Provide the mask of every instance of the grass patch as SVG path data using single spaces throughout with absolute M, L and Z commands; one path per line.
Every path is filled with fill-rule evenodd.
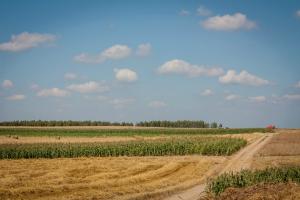
M 168 128 L 158 129 L 114 129 L 78 129 L 77 130 L 75 126 L 74 129 L 56 128 L 0 128 L 0 135 L 6 136 L 10 135 L 27 136 L 85 136 L 89 137 L 102 136 L 133 136 L 137 135 L 144 136 L 172 135 L 199 135 L 220 134 L 235 134 L 248 133 L 261 132 L 263 133 L 271 131 L 264 128 L 252 128 L 230 129 L 187 129 L 189 128 L 181 129 Z
M 89 157 L 93 156 L 98 157 L 123 156 L 154 156 L 177 155 L 189 155 L 193 154 L 208 155 L 214 155 L 218 156 L 223 155 L 230 155 L 238 150 L 247 144 L 246 140 L 235 138 L 225 138 L 199 137 L 197 138 L 185 138 L 135 142 L 124 142 L 102 143 L 86 143 L 80 144 L 76 143 L 70 144 L 25 144 L 6 144 L 0 145 L 0 159 L 9 159 L 32 158 L 49 158 L 72 157 Z
M 262 183 L 285 183 L 290 181 L 300 183 L 300 167 L 284 167 L 280 168 L 269 168 L 262 170 L 257 170 L 253 171 L 249 170 L 243 170 L 237 173 L 226 173 L 219 176 L 215 179 L 209 182 L 207 188 L 209 192 L 217 196 L 224 192 L 228 188 L 241 188 L 251 186 Z

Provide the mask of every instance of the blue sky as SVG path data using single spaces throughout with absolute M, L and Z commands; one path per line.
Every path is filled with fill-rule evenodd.
M 9 1 L 1 0 L 0 5 L 0 120 L 29 120 L 33 119 L 52 120 L 101 120 L 114 121 L 169 120 L 186 119 L 216 121 L 230 127 L 260 127 L 269 124 L 274 124 L 280 127 L 300 127 L 300 1 L 295 1 L 230 1 L 78 1 Z

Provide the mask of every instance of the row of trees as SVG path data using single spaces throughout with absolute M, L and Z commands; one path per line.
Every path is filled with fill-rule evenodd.
M 183 120 L 171 121 L 163 120 L 165 121 L 144 121 L 136 123 L 136 124 L 128 122 L 117 122 L 95 121 L 73 121 L 69 120 L 65 121 L 50 120 L 52 121 L 36 120 L 32 120 L 28 121 L 24 120 L 22 121 L 8 121 L 0 122 L 0 126 L 128 126 L 151 127 L 163 127 L 186 128 L 222 128 L 222 124 L 219 124 L 215 122 L 211 123 L 207 123 L 207 122 L 201 120 L 199 121 Z
M 207 123 L 207 122 L 200 120 L 200 121 L 182 120 L 173 121 L 169 121 L 163 120 L 165 121 L 145 121 L 137 123 L 136 126 L 147 127 L 164 127 L 189 128 L 222 128 L 222 124 L 219 124 L 215 122 L 211 123 Z
M 70 120 L 64 121 L 50 120 L 52 121 L 36 120 L 24 121 L 26 120 L 22 121 L 8 121 L 0 122 L 0 126 L 134 126 L 134 124 L 133 123 L 121 122 L 115 122 L 97 121 L 72 121 Z

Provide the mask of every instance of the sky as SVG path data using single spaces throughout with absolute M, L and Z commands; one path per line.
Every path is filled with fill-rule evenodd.
M 210 122 L 215 121 L 229 127 L 263 127 L 269 124 L 274 124 L 279 127 L 300 127 L 300 2 L 296 0 L 285 1 L 233 0 L 187 1 L 189 0 L 143 1 L 131 0 L 125 1 L 41 0 L 18 1 L 14 0 L 0 0 L 0 121 L 17 120 L 89 120 L 137 122 L 145 120 L 204 120 Z

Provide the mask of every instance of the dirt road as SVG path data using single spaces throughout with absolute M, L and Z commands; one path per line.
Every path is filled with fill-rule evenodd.
M 231 157 L 228 161 L 224 163 L 224 165 L 214 168 L 207 172 L 207 174 L 202 178 L 203 182 L 209 178 L 226 172 L 235 171 L 239 171 L 243 169 L 247 169 L 250 168 L 253 156 L 271 139 L 274 134 L 267 134 L 247 146 L 236 154 Z M 206 185 L 205 183 L 203 184 L 197 185 L 189 189 L 171 196 L 165 199 L 166 200 L 196 200 L 203 196 L 205 191 L 205 187 Z

